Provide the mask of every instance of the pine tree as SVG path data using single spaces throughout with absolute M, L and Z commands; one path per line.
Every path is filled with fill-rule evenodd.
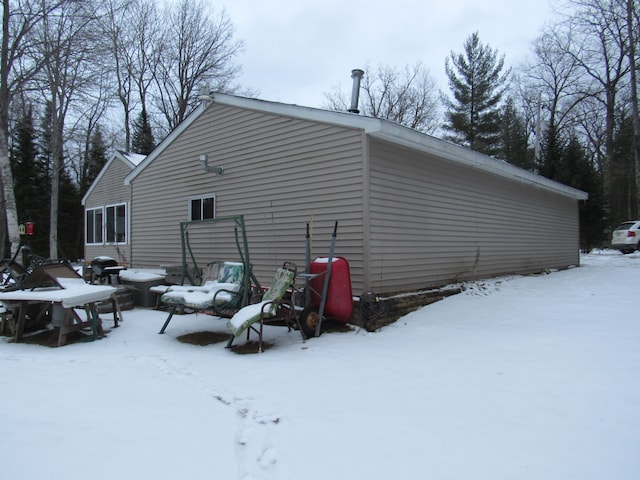
M 565 178 L 568 176 L 564 170 L 562 154 L 563 156 L 564 143 L 555 126 L 551 123 L 546 130 L 542 142 L 542 150 L 541 161 L 539 167 L 539 174 L 551 179 L 561 181 L 560 178 Z
M 39 157 L 36 142 L 36 133 L 34 128 L 32 110 L 28 109 L 16 125 L 14 141 L 10 156 L 15 185 L 14 188 L 19 222 L 23 224 L 27 222 L 34 222 L 36 226 L 34 235 L 26 238 L 33 253 L 46 256 L 48 249 L 49 210 L 49 190 L 47 170 L 46 166 Z
M 562 151 L 562 175 L 555 180 L 588 193 L 590 198 L 579 205 L 580 233 L 580 244 L 583 251 L 587 251 L 596 246 L 602 246 L 604 239 L 604 234 L 606 223 L 604 203 L 604 192 L 602 184 L 596 170 L 588 159 L 584 149 L 576 138 L 572 137 Z
M 444 101 L 447 108 L 445 130 L 451 132 L 447 139 L 489 155 L 499 154 L 500 132 L 500 104 L 510 72 L 502 73 L 504 65 L 504 55 L 498 59 L 497 51 L 481 43 L 477 32 L 467 38 L 464 44 L 464 54 L 451 54 L 445 64 L 445 68 L 454 100 L 445 97 Z
M 636 185 L 636 175 L 633 151 L 633 126 L 631 118 L 621 120 L 619 129 L 615 134 L 610 166 L 610 192 L 609 196 L 610 226 L 614 227 L 623 221 L 632 220 L 638 217 L 638 189 Z
M 78 186 L 73 182 L 71 177 L 67 171 L 63 170 L 60 176 L 60 196 L 58 220 L 59 233 L 58 237 L 60 257 L 74 261 L 82 257 L 84 236 L 84 231 L 83 226 L 84 218 L 83 208 L 81 202 L 81 197 Z
M 144 155 L 148 155 L 155 147 L 155 142 L 146 109 L 143 107 L 142 111 L 134 123 L 134 131 L 132 137 L 132 145 L 131 147 L 133 152 Z
M 585 202 L 581 202 L 579 206 L 580 232 L 580 245 L 583 250 L 587 251 L 596 246 L 601 246 L 604 241 L 604 233 L 606 225 L 606 217 L 604 189 L 598 172 L 587 157 L 585 150 L 573 134 L 568 140 L 563 140 L 558 134 L 555 128 L 550 127 L 547 130 L 543 144 L 543 161 L 540 167 L 540 173 L 548 178 L 588 193 L 590 197 Z
M 512 164 L 530 171 L 535 170 L 535 165 L 534 152 L 529 147 L 529 137 L 526 125 L 526 122 L 516 109 L 513 99 L 509 98 L 506 103 L 501 118 L 500 126 L 501 124 L 500 151 L 498 156 Z
M 80 184 L 80 195 L 83 196 L 95 179 L 107 161 L 106 148 L 101 131 L 99 126 L 97 126 L 91 138 L 89 150 L 85 157 L 85 161 L 82 168 Z

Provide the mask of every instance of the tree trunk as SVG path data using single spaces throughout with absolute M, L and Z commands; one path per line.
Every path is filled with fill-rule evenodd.
M 49 255 L 50 259 L 54 259 L 58 258 L 58 211 L 60 191 L 60 180 L 61 172 L 64 166 L 64 161 L 62 143 L 62 123 L 58 117 L 57 112 L 57 107 L 55 99 L 52 106 L 52 146 L 53 160 L 51 176 L 50 222 L 49 243 L 50 252 Z
M 15 198 L 13 177 L 8 152 L 8 141 L 5 129 L 0 127 L 0 175 L 2 179 L 2 189 L 4 196 L 4 202 L 6 213 L 7 232 L 9 238 L 11 254 L 12 256 L 19 250 L 21 239 L 19 233 L 17 207 Z
M 4 211 L 6 211 L 6 224 L 10 245 L 11 255 L 15 254 L 19 249 L 21 241 L 18 228 L 18 219 L 13 180 L 9 156 L 8 136 L 9 128 L 8 114 L 9 110 L 9 71 L 11 66 L 10 62 L 9 41 L 9 21 L 10 13 L 9 2 L 5 0 L 3 4 L 2 31 L 0 73 L 0 176 L 3 188 L 2 188 L 4 204 Z

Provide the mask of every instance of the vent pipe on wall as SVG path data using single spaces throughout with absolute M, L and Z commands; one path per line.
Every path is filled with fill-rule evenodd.
M 216 166 L 210 166 L 208 163 L 208 155 L 202 154 L 199 158 L 200 165 L 201 169 L 208 173 L 213 173 L 221 177 L 224 173 L 224 168 L 222 165 Z
M 351 101 L 351 105 L 347 112 L 359 114 L 358 104 L 359 102 L 359 97 L 360 83 L 363 76 L 365 72 L 360 69 L 354 69 L 351 73 L 351 78 L 353 79 L 353 83 Z

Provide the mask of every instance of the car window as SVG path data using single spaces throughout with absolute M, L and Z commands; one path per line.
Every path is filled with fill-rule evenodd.
M 634 226 L 634 222 L 625 222 L 617 227 L 615 230 L 617 231 L 622 230 L 628 230 Z

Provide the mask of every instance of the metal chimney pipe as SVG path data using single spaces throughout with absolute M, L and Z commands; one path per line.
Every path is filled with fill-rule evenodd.
M 351 73 L 351 77 L 353 80 L 352 92 L 351 101 L 351 105 L 347 112 L 359 114 L 358 104 L 359 102 L 359 93 L 361 80 L 365 72 L 360 69 L 353 69 Z

